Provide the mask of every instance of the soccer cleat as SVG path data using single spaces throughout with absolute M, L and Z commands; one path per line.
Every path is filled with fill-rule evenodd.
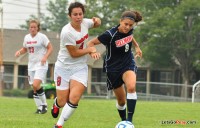
M 45 114 L 47 111 L 47 106 L 46 105 L 42 105 L 42 107 L 41 114 Z
M 54 125 L 53 128 L 62 128 L 62 126 Z
M 41 110 L 39 109 L 37 109 L 35 113 L 36 114 L 41 114 Z
M 59 108 L 55 106 L 57 105 L 53 104 L 53 106 L 51 110 L 51 113 L 54 118 L 57 118 L 59 114 Z

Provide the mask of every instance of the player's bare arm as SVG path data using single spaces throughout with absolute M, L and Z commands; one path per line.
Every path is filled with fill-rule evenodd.
M 92 46 L 97 45 L 101 43 L 97 38 L 95 38 L 91 40 L 87 43 L 87 47 L 94 47 Z M 92 53 L 90 54 L 91 58 L 95 59 L 96 60 L 100 58 L 101 56 L 102 55 L 98 52 L 94 52 L 96 53 Z
M 87 47 L 91 47 L 95 45 L 97 45 L 101 43 L 97 38 L 94 38 L 87 43 Z
M 16 51 L 15 56 L 16 57 L 18 57 L 23 54 L 27 52 L 27 49 L 23 47 L 24 48 L 19 49 L 21 50 Z
M 74 58 L 82 56 L 87 54 L 96 52 L 96 48 L 94 47 L 88 47 L 84 49 L 78 49 L 76 46 L 68 45 L 66 47 L 69 52 L 72 58 L 73 57 Z
M 132 41 L 135 47 L 136 55 L 135 53 L 135 58 L 140 57 L 141 59 L 142 55 L 142 52 L 137 42 L 133 36 L 133 41 Z
M 101 25 L 101 21 L 100 18 L 94 17 L 92 19 L 94 23 L 93 29 L 94 28 L 99 27 Z
M 44 65 L 45 64 L 48 58 L 53 51 L 53 48 L 51 43 L 49 42 L 47 46 L 47 51 L 43 58 L 42 57 L 41 64 Z

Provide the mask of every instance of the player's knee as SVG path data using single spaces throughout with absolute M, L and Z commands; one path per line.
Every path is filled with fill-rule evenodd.
M 130 93 L 134 93 L 136 91 L 136 87 L 135 84 L 131 84 L 127 86 L 127 92 Z
M 70 102 L 73 104 L 78 104 L 79 101 L 81 97 L 79 96 L 71 96 L 70 98 Z
M 124 106 L 126 104 L 125 100 L 118 100 L 117 102 L 119 106 Z
M 36 91 L 42 88 L 42 87 L 36 84 L 33 84 L 32 86 L 34 91 L 35 89 Z

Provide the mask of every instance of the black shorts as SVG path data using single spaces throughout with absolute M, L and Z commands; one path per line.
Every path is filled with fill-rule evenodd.
M 135 72 L 136 74 L 137 72 L 137 66 L 134 64 L 130 65 L 130 66 L 125 68 L 120 72 L 107 72 L 107 86 L 108 90 L 116 89 L 117 88 L 123 85 L 124 83 L 123 79 L 122 78 L 122 77 L 124 73 L 125 72 L 129 70 L 131 70 Z

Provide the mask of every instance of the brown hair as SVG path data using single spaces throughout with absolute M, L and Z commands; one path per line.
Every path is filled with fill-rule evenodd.
M 37 20 L 34 19 L 29 21 L 29 27 L 31 23 L 36 23 L 38 28 L 38 33 L 40 30 L 40 22 Z
M 122 13 L 121 19 L 128 18 L 135 21 L 136 22 L 138 22 L 142 20 L 142 18 L 141 14 L 137 11 L 126 11 Z
M 75 3 L 71 3 L 68 9 L 68 15 L 71 16 L 72 10 L 75 8 L 81 8 L 83 12 L 83 15 L 85 13 L 85 9 L 83 4 L 79 2 L 73 2 Z

